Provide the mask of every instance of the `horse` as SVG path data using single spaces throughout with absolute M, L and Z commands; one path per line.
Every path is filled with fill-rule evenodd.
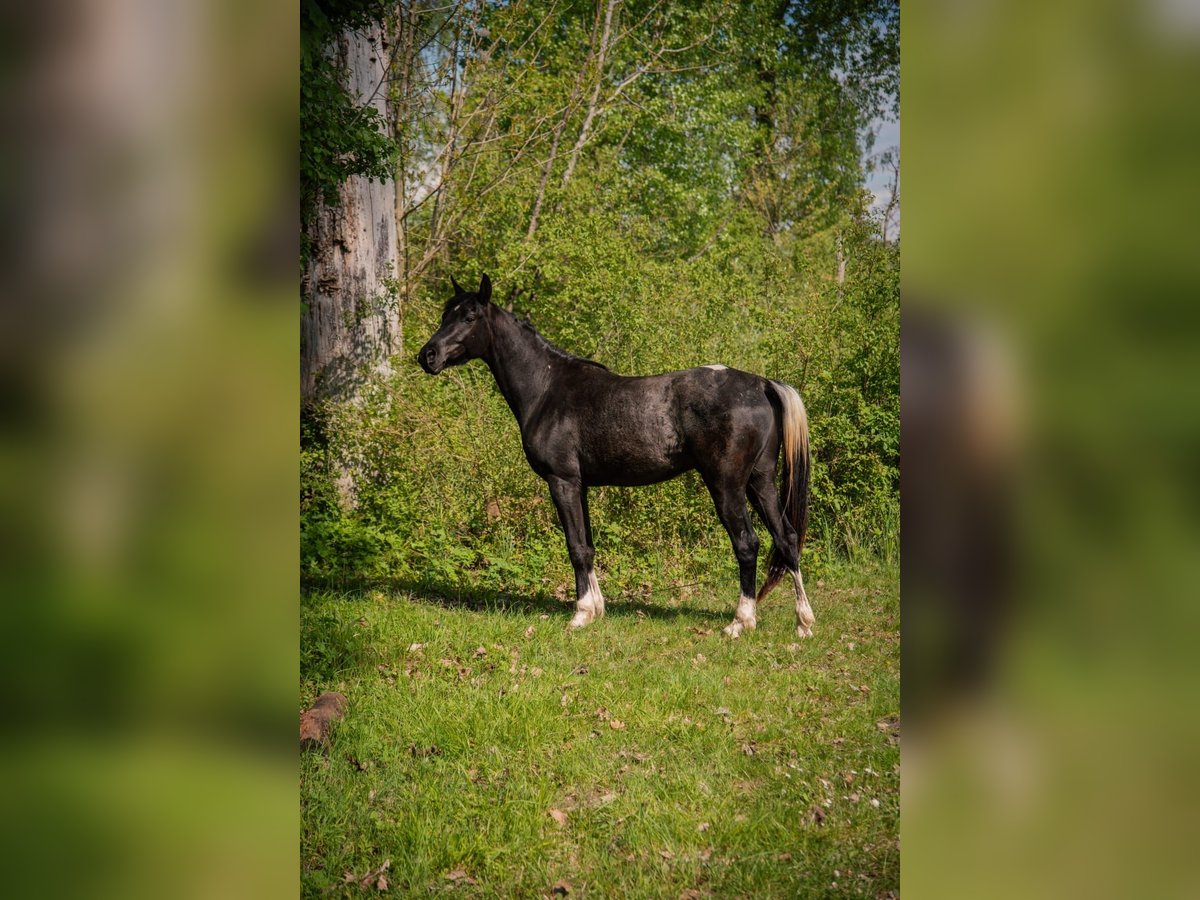
M 484 360 L 518 423 L 525 455 L 533 471 L 546 481 L 564 532 L 576 583 L 575 612 L 568 627 L 581 629 L 604 615 L 606 605 L 593 567 L 594 557 L 587 489 L 602 485 L 637 486 L 663 482 L 691 470 L 698 470 L 729 536 L 739 569 L 740 593 L 733 621 L 722 630 L 732 639 L 756 628 L 756 607 L 787 573 L 794 584 L 797 635 L 810 637 L 815 620 L 798 566 L 809 514 L 810 453 L 807 414 L 799 393 L 791 386 L 719 364 L 650 376 L 621 376 L 594 361 L 576 357 L 550 344 L 529 324 L 491 301 L 491 281 L 484 273 L 477 291 L 465 291 L 452 276 L 454 296 L 445 303 L 440 326 L 418 353 L 417 362 L 430 376 L 477 358 Z M 763 586 L 755 593 L 759 541 L 745 505 L 748 499 L 774 540 Z M 782 450 L 781 491 L 775 485 L 777 462 Z

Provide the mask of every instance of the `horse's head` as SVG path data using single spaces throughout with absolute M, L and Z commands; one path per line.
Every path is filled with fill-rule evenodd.
M 481 357 L 487 352 L 491 336 L 487 316 L 491 295 L 491 280 L 484 274 L 477 292 L 464 291 L 452 277 L 455 295 L 445 306 L 440 327 L 419 352 L 416 360 L 427 373 L 436 374 L 449 366 L 457 365 Z

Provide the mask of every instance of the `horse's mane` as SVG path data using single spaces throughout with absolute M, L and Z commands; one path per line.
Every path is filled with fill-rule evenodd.
M 521 329 L 531 334 L 539 345 L 554 355 L 566 360 L 596 367 L 608 371 L 607 366 L 593 360 L 574 355 L 556 346 L 549 341 L 526 319 L 513 315 L 513 319 Z

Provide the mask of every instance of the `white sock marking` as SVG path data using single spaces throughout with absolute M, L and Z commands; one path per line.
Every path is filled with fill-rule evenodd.
M 739 637 L 742 632 L 756 630 L 756 607 L 755 598 L 751 596 L 741 595 L 735 613 L 735 620 L 723 629 L 724 633 L 733 638 Z
M 586 626 L 596 619 L 603 616 L 605 611 L 603 598 L 594 569 L 588 573 L 588 585 L 583 595 L 577 599 L 576 612 L 570 623 L 570 628 L 578 628 Z
M 793 578 L 796 594 L 797 634 L 802 637 L 812 637 L 812 626 L 816 620 L 808 600 L 803 584 L 802 576 L 798 570 L 793 570 L 791 574 Z

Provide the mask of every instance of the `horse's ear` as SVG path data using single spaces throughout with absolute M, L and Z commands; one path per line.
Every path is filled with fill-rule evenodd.
M 481 279 L 479 291 L 479 297 L 485 303 L 490 301 L 492 292 L 491 283 L 488 275 L 484 273 Z
M 461 286 L 457 282 L 455 278 L 451 274 L 451 282 L 457 296 L 465 293 Z

